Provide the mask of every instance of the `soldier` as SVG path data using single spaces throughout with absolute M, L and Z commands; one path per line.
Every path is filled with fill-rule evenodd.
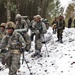
M 20 29 L 27 28 L 28 30 L 28 26 L 26 22 L 21 16 L 22 15 L 18 14 L 16 16 L 16 29 Z
M 41 50 L 42 44 L 41 35 L 46 33 L 47 31 L 46 26 L 41 20 L 41 16 L 40 15 L 36 15 L 36 23 L 37 21 L 35 28 L 36 29 L 35 34 L 35 52 L 32 56 L 32 57 L 39 56 L 43 56 L 41 54 Z
M 53 22 L 52 23 L 52 27 L 54 35 L 55 34 L 57 29 L 57 25 L 58 21 L 57 22 L 58 18 L 56 16 Z
M 65 22 L 63 16 L 60 15 L 58 19 L 57 30 L 57 36 L 58 40 L 56 41 L 60 41 L 58 42 L 63 43 L 62 40 L 62 36 L 63 30 L 65 27 Z
M 1 23 L 0 28 L 0 44 L 2 39 L 6 34 L 6 30 L 5 29 L 6 23 Z M 2 57 L 2 61 L 1 61 L 3 65 L 5 65 L 5 61 L 7 61 L 3 58 L 5 58 L 5 54 L 4 56 L 5 52 L 4 54 L 5 49 L 2 49 L 1 52 L 0 56 Z
M 28 26 L 25 20 L 23 19 L 22 18 L 20 14 L 17 14 L 16 17 L 16 29 L 27 29 L 27 31 L 23 31 L 21 34 L 26 42 L 26 49 L 24 50 L 29 51 L 31 47 L 31 42 L 30 37 L 27 32 L 28 32 Z
M 15 24 L 12 22 L 7 22 L 6 27 L 6 34 L 2 39 L 1 43 L 0 44 L 0 49 L 5 49 L 6 47 L 6 52 L 5 57 L 7 60 L 7 65 L 9 69 L 9 75 L 18 75 L 16 74 L 17 72 L 17 71 L 20 67 L 20 58 L 21 54 L 23 51 L 22 52 L 21 48 L 25 48 L 25 42 L 22 36 L 18 33 L 14 31 L 15 27 Z
M 72 20 L 71 16 L 68 21 L 68 28 L 71 28 Z

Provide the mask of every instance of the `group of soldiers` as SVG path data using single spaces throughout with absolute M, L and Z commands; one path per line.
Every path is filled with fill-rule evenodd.
M 0 28 L 0 52 L 2 55 L 2 64 L 4 65 L 6 64 L 9 69 L 9 75 L 17 75 L 17 71 L 20 67 L 20 60 L 21 54 L 25 51 L 30 51 L 31 45 L 31 40 L 32 42 L 35 34 L 35 52 L 32 56 L 31 54 L 31 57 L 37 57 L 35 56 L 42 57 L 41 51 L 42 45 L 41 35 L 44 35 L 46 33 L 49 26 L 47 25 L 49 24 L 47 20 L 45 21 L 47 21 L 46 24 L 44 23 L 40 15 L 36 15 L 34 16 L 32 21 L 30 22 L 28 18 L 27 20 L 27 16 L 24 20 L 20 14 L 17 14 L 16 16 L 15 23 L 11 21 L 10 21 L 6 23 L 1 23 Z M 28 31 L 30 27 L 31 32 L 31 36 L 29 36 Z
M 75 18 L 74 20 L 71 16 L 68 20 L 68 28 L 74 27 L 75 29 Z M 72 24 L 73 24 L 73 25 L 72 26 Z
M 43 45 L 41 44 L 46 42 L 42 42 L 41 36 L 45 37 L 44 36 L 45 33 L 46 35 L 47 30 L 49 27 L 49 23 L 47 19 L 43 19 L 40 15 L 37 15 L 33 16 L 33 19 L 30 23 L 30 19 L 29 21 L 28 17 L 25 17 L 25 19 L 19 14 L 17 14 L 15 18 L 15 23 L 10 21 L 6 23 L 1 23 L 0 28 L 0 52 L 2 55 L 2 64 L 4 65 L 6 64 L 9 69 L 9 75 L 17 75 L 17 71 L 20 67 L 20 59 L 22 52 L 23 54 L 25 50 L 26 51 L 29 52 L 31 48 L 31 43 L 33 40 L 35 43 L 35 53 L 30 56 L 32 57 L 42 57 L 41 50 L 42 46 Z M 63 43 L 62 40 L 62 36 L 63 30 L 65 27 L 65 22 L 63 16 L 59 15 L 61 16 L 55 18 L 52 24 L 53 26 L 53 33 L 56 33 L 57 30 L 57 36 L 58 40 L 56 41 L 60 41 L 58 42 Z M 28 34 L 29 28 L 31 31 L 31 35 Z M 35 40 L 34 41 L 34 36 L 35 36 Z

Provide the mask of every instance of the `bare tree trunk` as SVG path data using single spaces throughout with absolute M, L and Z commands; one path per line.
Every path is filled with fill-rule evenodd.
M 10 21 L 11 20 L 11 16 L 10 5 L 10 0 L 7 0 L 7 21 Z
M 19 14 L 20 5 L 20 1 L 18 0 L 16 0 L 16 14 Z
M 40 14 L 41 16 L 45 18 L 46 16 L 47 9 L 49 2 L 49 0 L 40 0 L 39 3 L 40 1 L 39 6 L 41 7 Z

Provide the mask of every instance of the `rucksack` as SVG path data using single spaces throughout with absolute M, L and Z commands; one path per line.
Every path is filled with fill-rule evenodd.
M 48 19 L 43 19 L 42 22 L 44 22 L 46 26 L 47 30 L 48 29 L 50 25 Z

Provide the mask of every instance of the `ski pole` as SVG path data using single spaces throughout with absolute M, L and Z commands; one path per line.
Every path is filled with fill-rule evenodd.
M 30 75 L 34 75 L 33 74 L 31 71 L 31 69 L 30 69 L 25 57 L 24 58 L 25 62 L 30 73 Z

